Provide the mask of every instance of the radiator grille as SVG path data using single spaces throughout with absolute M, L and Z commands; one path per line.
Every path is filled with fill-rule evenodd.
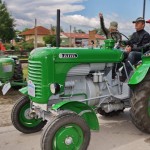
M 28 79 L 32 81 L 34 83 L 35 87 L 35 94 L 36 98 L 41 98 L 42 96 L 42 66 L 41 62 L 37 61 L 29 61 L 28 70 Z

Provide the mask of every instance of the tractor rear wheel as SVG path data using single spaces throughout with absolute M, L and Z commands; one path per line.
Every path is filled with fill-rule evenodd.
M 142 82 L 136 87 L 135 88 L 133 91 L 133 95 L 131 99 L 131 110 L 130 110 L 132 121 L 137 128 L 144 132 L 149 133 L 150 133 L 150 110 L 149 106 L 150 102 L 150 74 L 148 74 Z
M 42 121 L 44 120 L 40 119 L 31 118 L 29 114 L 30 112 L 30 101 L 28 97 L 26 96 L 22 96 L 24 97 L 20 98 L 14 106 L 11 113 L 11 119 L 13 124 L 15 128 L 21 132 L 28 134 L 30 133 L 34 133 L 40 131 L 45 125 L 47 121 Z
M 43 132 L 41 139 L 41 149 L 44 150 L 59 150 L 71 149 L 74 150 L 87 150 L 90 140 L 90 130 L 88 126 L 84 120 L 79 116 L 77 114 L 71 113 L 67 113 L 60 115 L 57 117 L 52 121 L 48 123 Z

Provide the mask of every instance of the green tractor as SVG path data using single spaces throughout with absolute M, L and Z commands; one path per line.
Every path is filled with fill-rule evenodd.
M 114 64 L 122 63 L 123 59 L 123 52 L 119 49 L 114 48 L 115 40 L 109 39 L 105 41 L 105 45 L 101 48 L 84 48 L 80 49 L 74 48 L 51 48 L 47 47 L 34 49 L 30 54 L 28 62 L 28 86 L 23 88 L 20 91 L 25 95 L 20 99 L 19 99 L 13 108 L 11 116 L 14 127 L 21 132 L 29 134 L 40 131 L 45 126 L 41 139 L 41 150 L 86 150 L 90 141 L 90 130 L 99 131 L 99 123 L 96 114 L 97 112 L 104 116 L 109 116 L 115 113 L 120 113 L 126 108 L 131 108 L 131 114 L 133 122 L 140 130 L 145 132 L 150 133 L 150 109 L 149 105 L 150 87 L 150 76 L 149 72 L 150 62 L 150 58 L 148 53 L 142 57 L 142 62 L 134 71 L 128 82 L 121 82 L 119 78 L 120 74 L 120 69 L 116 71 L 116 78 L 112 80 L 112 71 Z
M 15 89 L 17 89 L 21 88 L 21 87 L 26 85 L 26 84 L 23 79 L 23 76 L 22 67 L 18 57 L 16 56 L 6 56 L 1 53 L 0 56 L 0 87 L 2 88 L 2 92 L 4 96 L 11 87 Z

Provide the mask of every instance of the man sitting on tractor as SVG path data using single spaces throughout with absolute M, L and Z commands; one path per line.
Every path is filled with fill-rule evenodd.
M 136 32 L 133 33 L 130 39 L 131 40 L 125 41 L 122 43 L 127 46 L 125 48 L 125 54 L 124 52 L 125 58 L 125 65 L 127 70 L 127 74 L 130 75 L 130 73 L 132 70 L 131 64 L 132 65 L 134 65 L 138 63 L 141 59 L 142 54 L 143 54 L 149 50 L 149 48 L 147 47 L 142 47 L 146 44 L 150 42 L 150 36 L 148 32 L 144 30 L 145 24 L 145 20 L 141 17 L 138 18 L 134 21 L 133 22 L 135 25 Z M 121 78 L 120 79 L 123 83 L 126 79 L 126 77 L 125 70 L 123 69 Z
M 103 14 L 101 13 L 99 13 L 100 22 L 101 28 L 107 39 L 110 38 L 111 38 L 111 33 L 114 32 L 119 31 L 117 30 L 118 28 L 118 23 L 115 21 L 110 22 L 110 26 L 109 29 L 106 28 L 104 22 Z

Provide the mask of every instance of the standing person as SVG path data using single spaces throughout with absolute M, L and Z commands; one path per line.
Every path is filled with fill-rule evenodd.
M 115 21 L 110 22 L 110 25 L 108 29 L 105 27 L 103 15 L 102 13 L 99 13 L 100 22 L 101 28 L 107 39 L 110 38 L 111 38 L 111 32 L 117 32 L 118 30 L 118 23 Z
M 130 73 L 132 70 L 132 69 L 131 65 L 135 65 L 136 64 L 141 60 L 142 54 L 148 51 L 149 49 L 148 47 L 144 47 L 144 45 L 150 42 L 150 36 L 148 32 L 144 30 L 145 26 L 145 20 L 141 17 L 138 18 L 134 21 L 133 22 L 135 25 L 136 32 L 133 33 L 130 40 L 126 41 L 124 41 L 125 46 L 126 45 L 125 49 L 125 53 L 126 57 L 125 64 L 127 70 L 127 74 L 130 75 Z M 126 75 L 124 70 L 123 68 L 122 77 L 120 78 L 122 82 L 126 80 Z
M 0 51 L 5 51 L 6 49 L 2 42 L 1 38 L 0 40 Z

